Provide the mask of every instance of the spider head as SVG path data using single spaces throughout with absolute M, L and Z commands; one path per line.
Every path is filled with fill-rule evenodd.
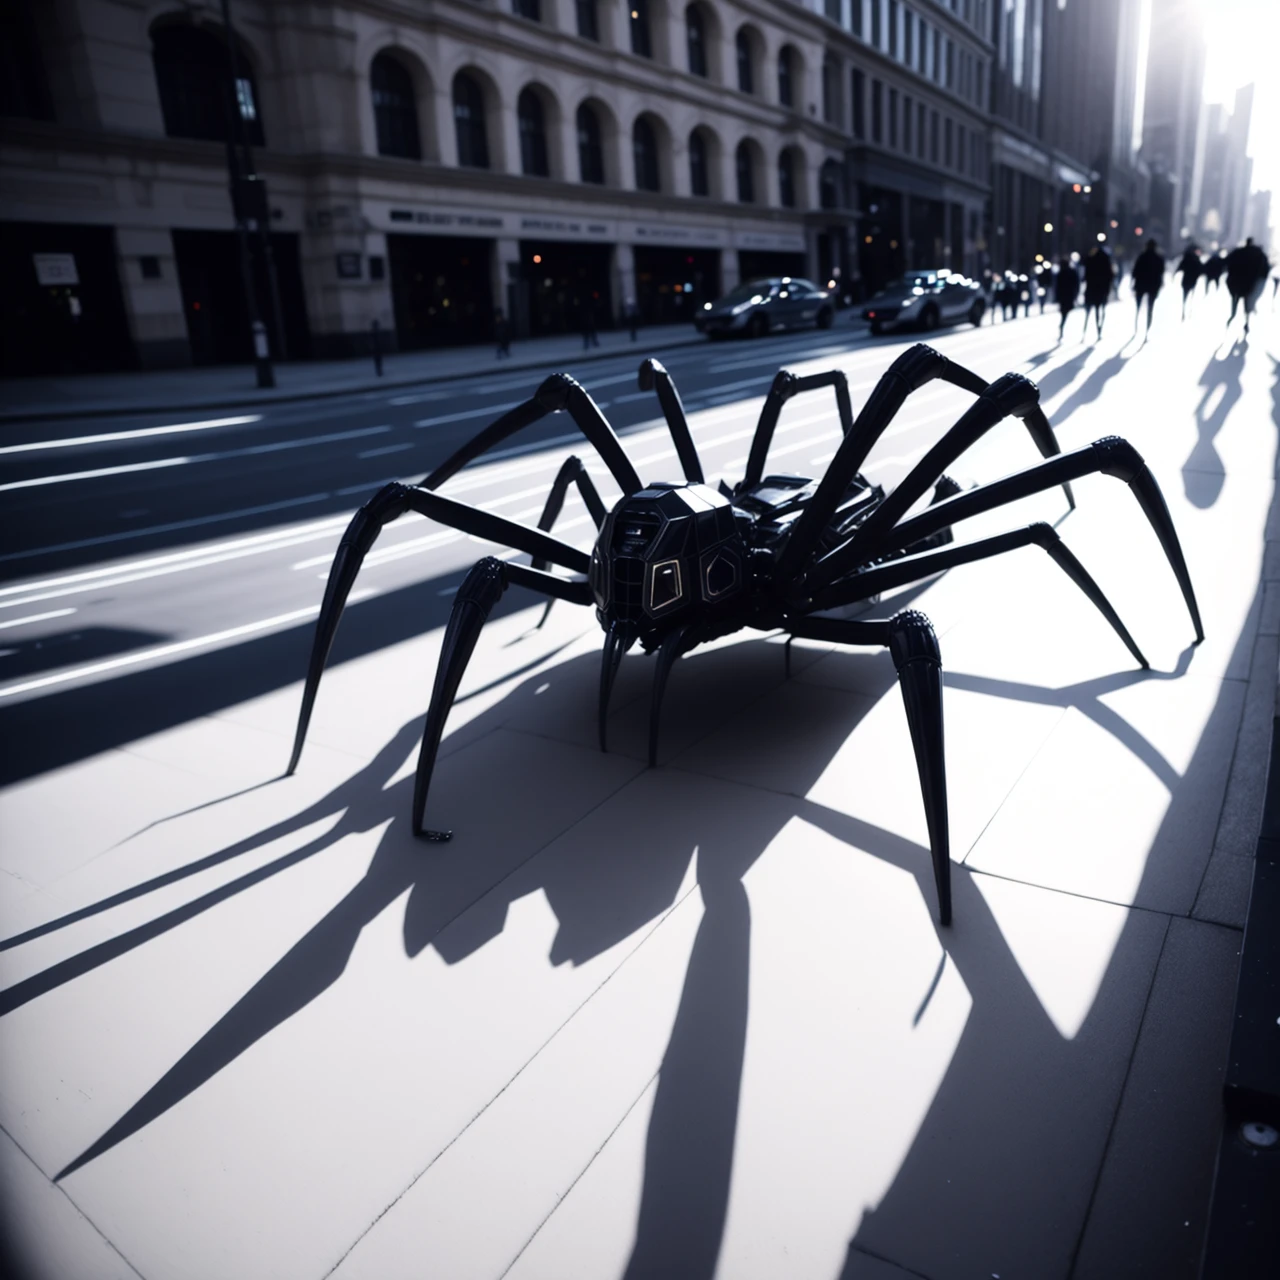
M 614 621 L 626 623 L 642 640 L 658 638 L 673 628 L 722 615 L 739 602 L 747 581 L 745 548 L 730 502 L 722 494 L 703 484 L 656 484 L 621 499 L 603 522 L 591 559 L 589 577 L 601 622 L 606 628 Z

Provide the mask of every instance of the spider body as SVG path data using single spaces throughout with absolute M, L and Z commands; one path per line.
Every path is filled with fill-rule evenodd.
M 888 649 L 895 663 L 914 750 L 929 833 L 941 924 L 951 919 L 940 647 L 927 617 L 912 609 L 881 620 L 834 616 L 836 611 L 954 567 L 1027 546 L 1040 546 L 1100 612 L 1141 667 L 1147 662 L 1101 589 L 1049 525 L 1038 522 L 958 546 L 951 529 L 966 519 L 1061 484 L 1073 509 L 1070 482 L 1090 474 L 1110 475 L 1128 484 L 1161 544 L 1190 613 L 1198 642 L 1204 635 L 1186 561 L 1158 485 L 1136 450 L 1115 436 L 1063 455 L 1039 406 L 1035 383 L 1010 373 L 990 383 L 921 343 L 902 354 L 884 374 L 855 421 L 843 373 L 777 374 L 757 424 L 744 476 L 732 487 L 707 485 L 675 385 L 658 361 L 645 360 L 638 373 L 641 389 L 656 392 L 686 479 L 643 484 L 599 408 L 573 379 L 559 373 L 451 456 L 418 485 L 388 484 L 357 512 L 339 544 L 322 604 L 288 773 L 298 764 L 321 675 L 345 603 L 361 563 L 384 525 L 411 509 L 474 536 L 530 554 L 529 566 L 485 556 L 458 589 L 442 645 L 417 768 L 413 817 L 414 834 L 438 841 L 450 836 L 423 826 L 427 795 L 445 720 L 484 622 L 508 585 L 524 585 L 555 599 L 594 607 L 604 633 L 598 704 L 599 739 L 604 750 L 610 690 L 623 657 L 634 644 L 655 655 L 648 758 L 656 764 L 662 697 L 675 659 L 700 644 L 748 627 L 785 633 L 797 637 Z M 456 472 L 502 440 L 549 413 L 566 411 L 609 468 L 623 496 L 608 510 L 581 461 L 568 457 L 556 477 L 536 530 L 435 492 Z M 975 393 L 977 400 L 890 492 L 865 479 L 860 467 L 909 393 L 937 378 Z M 843 439 L 821 479 L 765 474 L 767 454 L 782 408 L 798 393 L 826 388 L 833 390 Z M 944 469 L 989 430 L 1010 416 L 1021 420 L 1045 460 L 1021 472 L 963 493 Z M 576 485 L 598 531 L 591 555 L 551 535 L 570 485 Z

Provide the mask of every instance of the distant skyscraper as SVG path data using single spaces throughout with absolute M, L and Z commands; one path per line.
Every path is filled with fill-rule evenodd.
M 1254 85 L 1247 85 L 1237 91 L 1232 111 L 1220 104 L 1205 104 L 1197 139 L 1196 172 L 1188 221 L 1191 231 L 1211 246 L 1232 247 L 1244 238 L 1248 197 L 1251 186 L 1252 164 L 1246 153 L 1251 120 Z

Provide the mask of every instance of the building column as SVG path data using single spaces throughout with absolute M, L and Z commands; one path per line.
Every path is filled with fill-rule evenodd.
M 136 353 L 142 369 L 189 366 L 192 358 L 171 235 L 167 229 L 119 227 L 116 232 L 117 263 L 122 291 Z
M 491 289 L 494 310 L 500 310 L 513 323 L 517 337 L 527 336 L 527 316 L 522 316 L 518 291 L 521 265 L 520 260 L 520 242 L 514 239 L 502 238 L 495 241 L 491 261 Z
M 730 292 L 741 282 L 739 256 L 737 248 L 723 248 L 721 252 L 721 296 Z
M 347 206 L 320 210 L 313 214 L 300 242 L 300 267 L 310 331 L 311 356 L 321 359 L 346 358 L 370 354 L 372 322 L 377 319 L 384 335 L 394 332 L 394 319 L 385 233 L 367 233 L 356 201 Z M 369 256 L 380 256 L 384 263 L 382 280 L 371 279 Z M 389 337 L 383 350 L 391 349 Z
M 615 312 L 615 319 L 621 322 L 625 319 L 628 300 L 638 306 L 634 259 L 634 249 L 633 245 L 620 243 L 614 246 L 613 261 L 613 289 Z

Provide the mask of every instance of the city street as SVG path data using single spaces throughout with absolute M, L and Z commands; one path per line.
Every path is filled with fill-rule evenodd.
M 386 528 L 355 584 L 297 775 L 282 780 L 324 580 L 351 513 L 388 479 L 415 481 L 565 363 L 288 403 L 9 425 L 0 440 L 0 869 L 0 1178 L 19 1252 L 37 1277 L 419 1277 L 958 1280 L 962 1277 L 1195 1280 L 1205 1232 L 1236 972 L 1275 696 L 1280 624 L 1280 514 L 1273 505 L 1280 404 L 1280 317 L 1267 297 L 1248 337 L 1225 328 L 1227 294 L 1197 292 L 1185 323 L 1167 289 L 1147 343 L 1132 335 L 1133 301 L 1112 304 L 1101 341 L 1083 341 L 1080 309 L 1059 343 L 1057 312 L 928 334 L 930 344 L 989 379 L 1011 370 L 1034 378 L 1063 452 L 1119 434 L 1152 466 L 1182 541 L 1207 633 L 1198 647 L 1172 573 L 1126 486 L 1100 474 L 1076 482 L 1073 513 L 1058 488 L 957 526 L 959 542 L 1046 520 L 1094 575 L 1151 663 L 1143 672 L 1088 603 L 1036 547 L 953 570 L 885 598 L 868 617 L 920 607 L 938 629 L 944 668 L 955 923 L 940 929 L 912 747 L 889 655 L 797 641 L 788 680 L 780 636 L 744 631 L 692 653 L 671 674 L 658 768 L 645 769 L 651 663 L 636 652 L 621 664 L 606 755 L 594 747 L 601 633 L 591 611 L 559 602 L 539 630 L 540 598 L 511 589 L 483 633 L 446 730 L 427 822 L 457 830 L 450 845 L 420 844 L 409 835 L 411 779 L 443 628 L 462 575 L 483 554 L 513 554 L 411 514 Z M 709 483 L 740 478 L 764 395 L 777 370 L 846 372 L 856 415 L 885 367 L 919 335 L 872 338 L 843 317 L 831 331 L 675 348 L 661 357 L 680 389 Z M 609 505 L 619 490 L 566 414 L 552 415 L 463 470 L 440 491 L 532 527 L 564 458 L 581 456 Z M 655 395 L 636 386 L 643 343 L 578 372 L 646 483 L 681 478 Z M 935 383 L 911 397 L 864 469 L 891 490 L 973 400 Z M 823 389 L 787 404 L 767 471 L 819 477 L 840 440 L 833 395 Z M 949 468 L 964 490 L 1039 461 L 1025 428 L 1007 420 Z M 593 522 L 573 490 L 554 532 L 589 551 Z

